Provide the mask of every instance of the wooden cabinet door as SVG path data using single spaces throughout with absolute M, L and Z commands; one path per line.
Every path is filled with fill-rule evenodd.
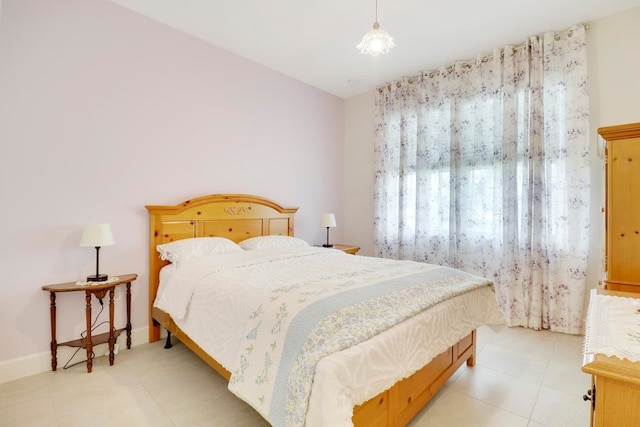
M 640 263 L 637 258 L 640 251 L 640 123 L 601 128 L 597 131 L 607 142 L 605 165 L 605 269 L 607 276 L 607 289 L 631 292 L 640 292 Z
M 640 251 L 640 137 L 614 141 L 608 144 L 608 150 L 607 216 L 608 222 L 607 227 L 608 237 L 607 241 L 608 265 L 608 280 L 615 281 L 640 283 L 640 262 L 638 258 Z

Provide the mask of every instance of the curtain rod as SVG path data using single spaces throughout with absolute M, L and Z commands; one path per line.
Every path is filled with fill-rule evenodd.
M 454 61 L 453 65 L 446 66 L 446 71 L 450 73 L 454 70 L 456 64 L 460 64 L 463 66 L 469 67 L 478 60 L 474 59 L 468 59 L 466 60 Z M 434 70 L 427 71 L 424 71 L 417 75 L 403 78 L 410 84 L 419 79 L 425 75 L 432 77 L 438 71 Z M 573 28 L 575 25 L 570 28 L 559 32 L 555 32 L 554 38 L 557 42 L 562 35 L 566 34 L 570 38 L 573 34 Z M 512 47 L 513 52 L 527 47 L 527 41 L 524 41 Z M 386 88 L 390 90 L 391 86 L 394 82 L 392 82 L 377 88 L 380 94 Z M 484 63 L 493 58 L 494 54 L 490 54 L 481 57 L 480 61 Z M 589 29 L 590 25 L 588 23 L 582 24 L 587 32 Z M 396 84 L 398 88 L 402 85 L 399 80 Z M 532 37 L 539 37 L 540 35 L 529 36 Z

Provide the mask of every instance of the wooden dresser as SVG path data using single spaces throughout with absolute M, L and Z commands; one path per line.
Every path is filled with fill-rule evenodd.
M 640 187 L 640 122 L 622 125 L 600 128 L 598 132 L 605 142 L 605 257 L 604 261 L 605 279 L 604 284 L 606 289 L 629 292 L 640 292 L 640 261 L 638 257 L 640 253 L 640 195 L 638 191 Z
M 591 401 L 591 427 L 640 427 L 640 362 L 633 362 L 629 360 L 597 353 L 595 354 L 585 354 L 582 370 L 587 373 L 592 375 L 592 387 L 584 397 L 584 401 Z M 613 295 L 634 298 L 640 298 L 638 294 L 610 291 L 599 291 L 600 295 Z

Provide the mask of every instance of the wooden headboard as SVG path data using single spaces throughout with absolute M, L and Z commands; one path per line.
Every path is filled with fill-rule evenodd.
M 169 262 L 160 259 L 156 246 L 161 244 L 186 238 L 203 237 L 225 237 L 237 242 L 253 237 L 267 235 L 294 235 L 294 215 L 299 208 L 285 208 L 265 198 L 242 194 L 215 194 L 191 199 L 174 206 L 166 206 L 146 205 L 150 215 L 149 264 L 149 308 L 150 324 L 149 341 L 157 341 L 160 337 L 160 328 L 153 318 L 153 306 L 159 283 L 159 273 L 161 268 Z

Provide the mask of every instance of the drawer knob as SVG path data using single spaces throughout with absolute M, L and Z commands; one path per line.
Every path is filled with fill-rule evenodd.
M 586 394 L 584 395 L 583 396 L 583 400 L 586 401 L 591 401 L 592 410 L 595 410 L 595 405 L 596 393 L 595 386 L 593 386 L 593 388 L 588 390 Z

